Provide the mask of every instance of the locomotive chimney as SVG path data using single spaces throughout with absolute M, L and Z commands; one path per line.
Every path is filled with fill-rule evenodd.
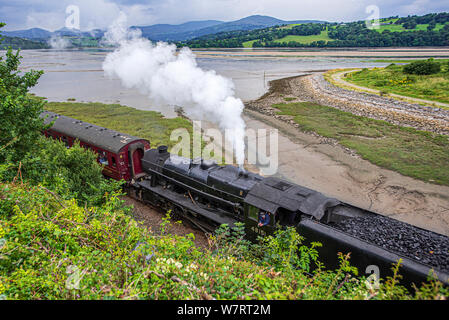
M 168 147 L 166 146 L 159 146 L 158 148 L 158 152 L 161 154 L 167 153 L 167 151 Z
M 241 176 L 245 177 L 246 179 L 248 176 L 248 172 L 242 167 L 244 166 L 239 166 L 239 170 L 238 175 Z

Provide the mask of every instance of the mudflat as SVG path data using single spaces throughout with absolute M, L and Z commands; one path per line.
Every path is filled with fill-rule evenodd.
M 326 138 L 314 133 L 303 132 L 293 120 L 287 116 L 277 115 L 272 108 L 273 104 L 285 103 L 285 96 L 293 98 L 297 101 L 305 101 L 301 98 L 308 95 L 304 91 L 305 87 L 297 82 L 308 81 L 307 77 L 292 77 L 272 82 L 270 91 L 259 99 L 246 104 L 245 119 L 248 128 L 279 128 L 279 161 L 278 176 L 343 201 L 416 226 L 443 234 L 449 235 L 449 187 L 430 183 L 402 175 L 394 171 L 379 167 L 364 159 L 351 150 L 342 146 L 332 139 Z
M 419 57 L 449 57 L 449 47 L 421 47 L 419 48 L 350 48 L 328 49 L 308 49 L 283 50 L 277 49 L 255 49 L 251 48 L 247 49 L 232 50 L 214 49 L 194 49 L 193 51 L 197 57 L 211 57 L 216 56 L 239 57 L 243 56 L 260 57 L 345 57 L 383 57 L 387 58 L 392 57 L 400 58 Z

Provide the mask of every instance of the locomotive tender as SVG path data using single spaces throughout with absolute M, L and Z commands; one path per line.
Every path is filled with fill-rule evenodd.
M 294 226 L 307 242 L 318 241 L 324 245 L 319 249 L 320 259 L 330 269 L 338 266 L 338 252 L 346 253 L 351 252 L 351 264 L 358 267 L 360 274 L 377 267 L 382 278 L 392 274 L 391 269 L 392 265 L 402 259 L 400 271 L 405 285 L 418 284 L 426 279 L 431 271 L 446 285 L 449 280 L 449 238 L 445 236 L 385 217 L 326 196 L 316 191 L 273 177 L 264 177 L 230 165 L 220 166 L 213 162 L 201 159 L 193 160 L 169 154 L 165 145 L 152 150 L 148 141 L 50 112 L 44 112 L 42 116 L 47 124 L 54 121 L 53 126 L 44 132 L 46 136 L 63 140 L 69 148 L 76 138 L 82 146 L 91 149 L 99 154 L 98 161 L 104 165 L 103 173 L 110 178 L 126 180 L 128 193 L 135 198 L 166 210 L 170 210 L 190 221 L 201 229 L 210 231 L 223 223 L 233 227 L 236 222 L 244 222 L 247 236 L 252 239 L 273 233 L 279 227 Z M 269 212 L 271 217 L 269 224 L 259 228 L 258 221 L 260 212 Z

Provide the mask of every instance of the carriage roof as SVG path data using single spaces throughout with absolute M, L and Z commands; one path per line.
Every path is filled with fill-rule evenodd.
M 60 133 L 77 139 L 83 142 L 97 147 L 113 153 L 118 153 L 126 146 L 136 141 L 145 140 L 141 138 L 122 133 L 72 118 L 48 111 L 44 111 L 40 116 L 44 119 L 44 123 L 48 124 L 54 121 L 53 125 L 50 129 Z

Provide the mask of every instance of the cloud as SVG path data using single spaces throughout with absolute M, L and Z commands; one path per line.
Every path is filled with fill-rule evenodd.
M 39 27 L 51 30 L 59 29 L 64 26 L 66 15 L 65 10 L 68 5 L 77 5 L 80 9 L 80 21 L 82 30 L 97 28 L 105 29 L 117 18 L 120 11 L 125 12 L 130 18 L 129 25 L 149 25 L 159 23 L 179 24 L 187 21 L 212 19 L 228 21 L 255 14 L 268 15 L 284 20 L 313 19 L 332 21 L 344 21 L 363 20 L 368 16 L 365 11 L 366 7 L 370 5 L 378 5 L 381 17 L 386 17 L 396 15 L 404 16 L 416 14 L 420 15 L 432 12 L 449 11 L 447 0 L 301 0 L 148 0 L 48 0 L 44 1 L 26 0 L 0 0 L 0 10 L 3 21 L 7 23 L 7 30 L 22 28 Z
M 66 8 L 71 5 L 75 5 L 79 8 L 80 30 L 89 30 L 97 28 L 106 29 L 118 16 L 121 10 L 133 18 L 133 22 L 144 24 L 152 24 L 153 19 L 152 16 L 151 2 L 137 1 L 88 0 L 48 0 L 43 3 L 36 4 L 33 0 L 20 0 L 17 2 L 6 1 L 0 0 L 0 9 L 3 19 L 7 24 L 6 30 L 12 30 L 20 28 L 27 28 L 38 27 L 53 31 L 65 27 L 65 22 L 67 17 Z

